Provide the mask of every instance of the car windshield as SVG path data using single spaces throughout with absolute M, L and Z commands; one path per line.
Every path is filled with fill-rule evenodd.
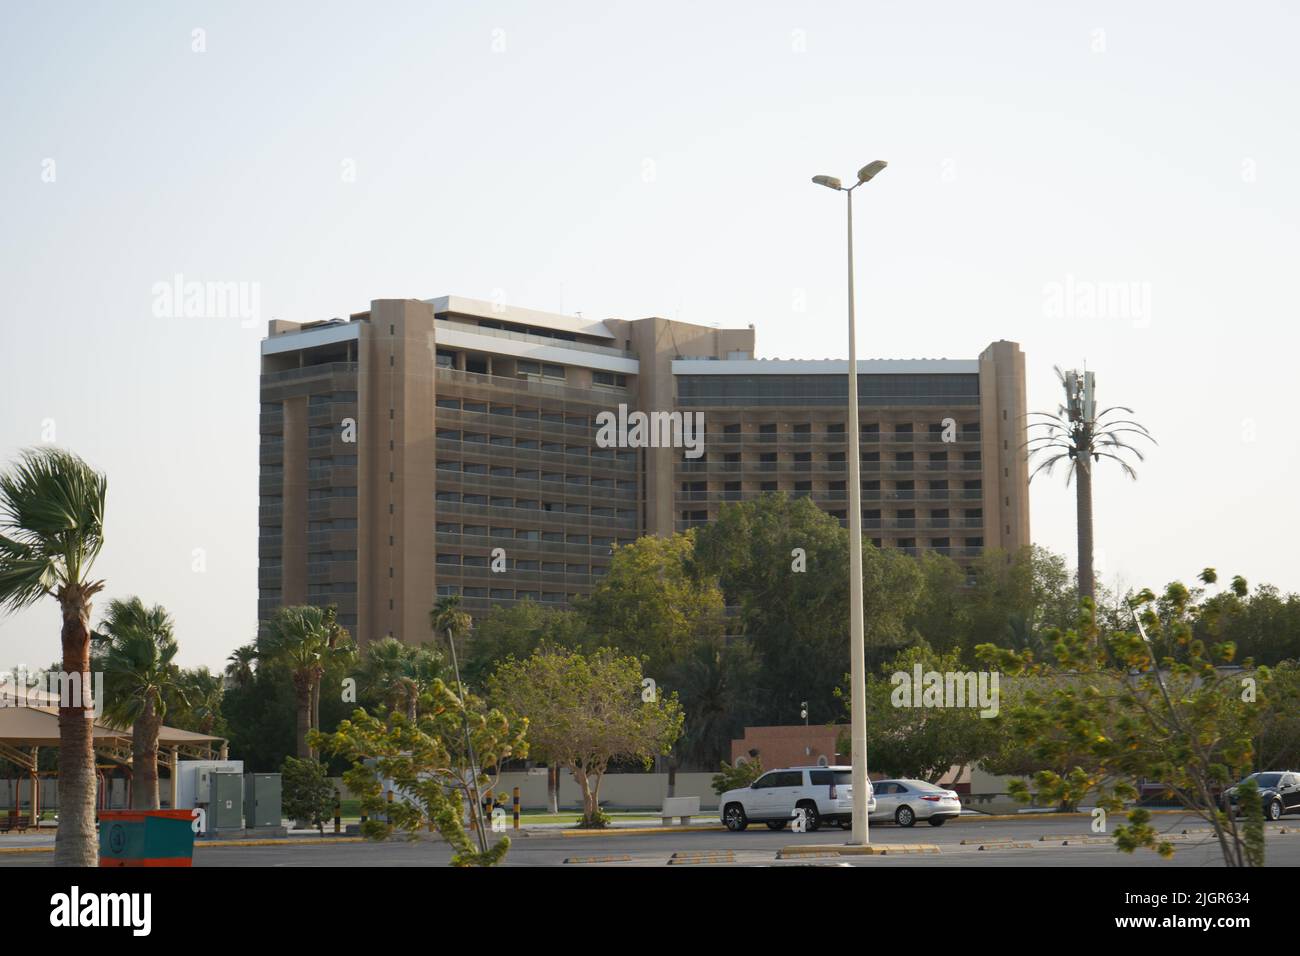
M 1268 788 L 1275 787 L 1279 784 L 1282 777 L 1282 773 L 1255 773 L 1245 779 L 1241 782 L 1244 783 L 1248 780 L 1254 780 L 1259 788 Z

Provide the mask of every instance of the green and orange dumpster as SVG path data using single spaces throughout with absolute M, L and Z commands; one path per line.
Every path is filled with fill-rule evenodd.
M 194 841 L 192 812 L 184 809 L 171 810 L 100 810 L 100 867 L 191 867 Z

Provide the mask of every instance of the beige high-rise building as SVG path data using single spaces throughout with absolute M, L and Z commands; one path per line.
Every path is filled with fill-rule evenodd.
M 755 360 L 753 328 L 719 329 L 656 318 L 595 321 L 450 296 L 431 300 L 375 300 L 367 312 L 307 325 L 273 320 L 262 346 L 259 542 L 259 619 L 288 603 L 337 604 L 342 622 L 363 641 L 391 635 L 417 643 L 430 637 L 429 610 L 441 595 L 458 594 L 475 617 L 493 605 L 529 599 L 558 607 L 589 590 L 607 569 L 613 547 L 645 534 L 665 534 L 713 519 L 722 503 L 776 491 L 805 496 L 847 524 L 846 443 L 847 361 Z M 864 530 L 878 546 L 949 554 L 964 563 L 990 545 L 1011 551 L 1029 543 L 1023 354 L 1015 343 L 999 341 L 975 358 L 859 361 Z M 623 446 L 609 444 L 608 418 L 622 425 Z M 703 436 L 691 430 L 698 414 L 703 415 Z

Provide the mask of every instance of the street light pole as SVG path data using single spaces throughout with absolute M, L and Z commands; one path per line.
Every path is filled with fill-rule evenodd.
M 860 480 L 860 443 L 855 318 L 852 208 L 852 191 L 870 180 L 887 165 L 884 161 L 875 161 L 859 170 L 857 183 L 845 190 L 839 180 L 828 176 L 813 177 L 814 183 L 845 192 L 847 204 L 848 338 L 848 421 L 850 591 L 850 620 L 851 776 L 853 793 L 851 845 L 864 847 L 869 843 L 865 689 L 865 653 L 863 607 L 861 487 Z

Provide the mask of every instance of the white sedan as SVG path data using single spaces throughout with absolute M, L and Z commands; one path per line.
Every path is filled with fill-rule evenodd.
M 904 827 L 912 827 L 917 820 L 926 820 L 933 826 L 940 826 L 949 819 L 959 816 L 962 810 L 958 793 L 920 780 L 906 779 L 873 781 L 873 788 L 877 804 L 869 819 L 875 821 L 891 820 Z

